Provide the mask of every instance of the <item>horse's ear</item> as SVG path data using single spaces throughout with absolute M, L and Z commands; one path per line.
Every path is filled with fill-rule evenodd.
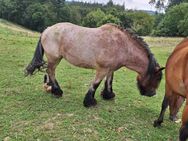
M 165 69 L 165 67 L 161 67 L 158 71 L 161 71 Z
M 157 73 L 165 69 L 165 67 L 162 67 L 160 68 L 155 72 Z

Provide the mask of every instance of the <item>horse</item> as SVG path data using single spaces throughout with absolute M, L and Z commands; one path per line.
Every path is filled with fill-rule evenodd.
M 85 107 L 95 106 L 97 103 L 96 99 L 94 98 L 95 92 L 102 80 L 106 77 L 105 83 L 101 95 L 103 99 L 108 100 L 112 99 L 116 96 L 112 88 L 113 77 L 114 71 L 115 71 L 122 67 L 126 67 L 138 73 L 137 80 L 137 85 L 141 95 L 150 96 L 150 97 L 156 94 L 156 90 L 161 80 L 162 76 L 162 69 L 157 62 L 150 50 L 148 46 L 143 40 L 143 39 L 132 32 L 128 29 L 124 29 L 118 25 L 112 24 L 106 24 L 96 28 L 89 28 L 76 25 L 67 22 L 65 23 L 58 23 L 44 30 L 40 37 L 38 44 L 35 51 L 34 56 L 30 64 L 26 67 L 25 71 L 26 75 L 31 75 L 36 71 L 34 70 L 40 69 L 45 66 L 45 62 L 43 59 L 43 55 L 45 54 L 47 61 L 47 75 L 44 76 L 44 82 L 46 85 L 45 87 L 51 92 L 53 96 L 58 97 L 62 96 L 63 92 L 58 83 L 55 76 L 55 70 L 57 66 L 61 59 L 64 59 L 75 66 L 90 69 L 96 70 L 95 78 L 85 96 L 83 103 Z
M 165 75 L 166 80 L 165 87 L 165 95 L 162 104 L 162 106 L 160 114 L 157 120 L 154 121 L 154 127 L 156 127 L 160 126 L 163 121 L 163 118 L 167 107 L 169 106 L 170 112 L 170 119 L 174 121 L 179 110 L 185 99 L 186 103 L 183 111 L 182 118 L 182 124 L 179 133 L 179 140 L 181 141 L 185 141 L 188 137 L 188 72 L 188 61 L 187 63 L 188 57 L 188 38 L 185 38 L 183 41 L 178 44 L 172 53 L 169 57 L 166 64 Z

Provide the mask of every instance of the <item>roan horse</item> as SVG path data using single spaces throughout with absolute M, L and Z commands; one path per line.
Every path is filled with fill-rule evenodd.
M 47 28 L 42 34 L 39 41 L 33 58 L 31 62 L 26 69 L 26 75 L 32 75 L 35 70 L 40 68 L 46 64 L 43 60 L 43 54 L 45 53 L 47 60 L 47 74 L 44 81 L 49 86 L 51 86 L 51 93 L 57 97 L 61 97 L 63 93 L 55 77 L 55 71 L 56 67 L 62 58 L 63 58 L 73 65 L 80 67 L 94 69 L 96 70 L 96 74 L 95 78 L 88 91 L 83 102 L 85 107 L 88 107 L 96 105 L 96 99 L 94 98 L 95 92 L 103 78 L 106 77 L 104 89 L 101 94 L 102 97 L 107 100 L 115 97 L 112 87 L 113 75 L 114 71 L 124 66 L 130 69 L 135 71 L 139 74 L 137 78 L 138 86 L 141 94 L 147 96 L 151 96 L 155 95 L 157 87 L 161 80 L 162 74 L 162 70 L 156 61 L 153 55 L 150 51 L 145 42 L 139 37 L 129 31 L 122 28 L 116 25 L 112 24 L 106 24 L 100 27 L 96 28 L 88 28 L 79 26 L 69 23 L 59 23 Z
M 188 137 L 188 37 L 181 42 L 181 43 L 177 45 L 173 52 L 170 56 L 167 61 L 166 68 L 166 78 L 165 95 L 162 103 L 162 107 L 160 115 L 158 119 L 154 121 L 154 125 L 155 127 L 160 126 L 163 121 L 164 113 L 169 104 L 170 112 L 170 119 L 175 121 L 177 113 L 183 102 L 185 98 L 186 100 L 186 104 L 183 112 L 182 119 L 182 125 L 181 125 L 179 137 L 180 141 L 185 141 Z

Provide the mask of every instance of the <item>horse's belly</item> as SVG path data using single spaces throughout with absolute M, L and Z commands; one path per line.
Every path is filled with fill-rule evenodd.
M 71 64 L 75 66 L 84 68 L 93 69 L 95 68 L 94 62 L 91 61 L 91 60 L 78 57 L 70 56 L 65 56 L 64 59 L 66 60 Z

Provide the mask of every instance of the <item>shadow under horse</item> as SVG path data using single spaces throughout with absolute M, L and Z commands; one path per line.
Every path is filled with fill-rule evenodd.
M 154 127 L 160 126 L 163 121 L 164 115 L 167 107 L 169 106 L 170 112 L 170 119 L 172 120 L 176 120 L 176 116 L 180 107 L 185 99 L 186 99 L 186 103 L 183 111 L 182 118 L 182 124 L 180 129 L 179 138 L 180 141 L 186 141 L 188 138 L 188 38 L 186 38 L 179 44 L 176 47 L 168 59 L 166 64 L 165 75 L 166 80 L 165 91 L 165 95 L 163 100 L 162 105 L 161 111 L 158 119 L 154 121 Z
M 76 66 L 85 68 L 94 69 L 96 70 L 95 78 L 85 96 L 83 103 L 85 107 L 95 106 L 97 102 L 95 98 L 94 99 L 95 92 L 102 80 L 106 77 L 104 88 L 101 94 L 102 97 L 107 100 L 111 99 L 115 97 L 112 87 L 113 75 L 114 71 L 115 71 L 122 67 L 126 67 L 138 73 L 137 82 L 138 88 L 140 91 L 141 95 L 152 96 L 156 94 L 156 90 L 161 80 L 162 76 L 162 70 L 150 50 L 145 42 L 139 37 L 127 29 L 124 29 L 114 24 L 106 24 L 100 27 L 96 28 L 88 28 L 79 26 L 69 23 L 59 23 L 47 28 L 43 33 L 42 33 L 32 60 L 30 64 L 26 67 L 26 75 L 32 75 L 36 69 L 39 69 L 45 65 L 43 58 L 44 53 L 47 58 L 47 74 L 44 78 L 45 87 L 49 91 L 56 97 L 61 97 L 63 93 L 55 77 L 55 70 L 57 66 L 61 59 L 65 59 L 70 63 Z

